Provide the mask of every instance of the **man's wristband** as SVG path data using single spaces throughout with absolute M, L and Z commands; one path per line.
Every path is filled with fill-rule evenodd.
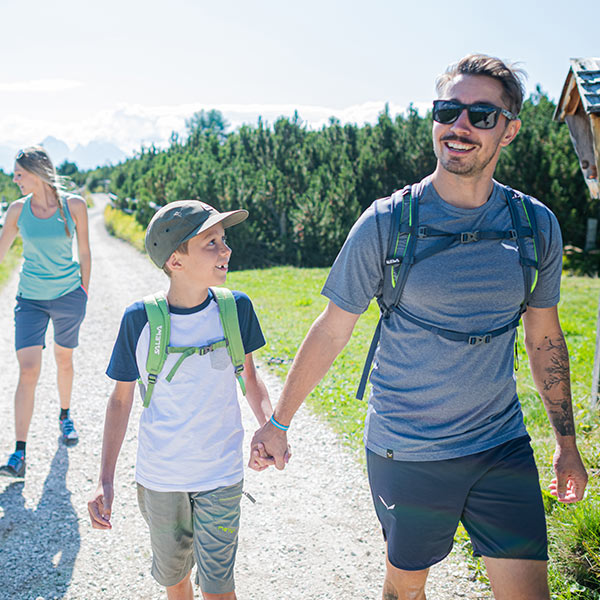
M 289 427 L 289 426 L 290 425 L 286 426 L 280 423 L 275 419 L 273 415 L 270 418 L 270 423 L 277 428 L 282 431 L 288 431 Z

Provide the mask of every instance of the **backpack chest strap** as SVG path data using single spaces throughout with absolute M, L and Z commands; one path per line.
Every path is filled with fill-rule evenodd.
M 499 328 L 486 332 L 465 333 L 443 328 L 433 325 L 419 319 L 397 306 L 394 306 L 392 310 L 408 321 L 426 330 L 453 341 L 466 342 L 471 346 L 483 343 L 490 343 L 492 339 L 509 331 L 517 327 L 521 318 L 521 314 L 507 324 Z
M 181 355 L 167 375 L 166 379 L 169 383 L 184 360 L 190 356 L 196 354 L 203 356 L 220 348 L 227 347 L 227 339 L 222 339 L 210 344 L 199 347 L 174 347 L 168 346 L 166 349 L 167 354 L 181 354 Z

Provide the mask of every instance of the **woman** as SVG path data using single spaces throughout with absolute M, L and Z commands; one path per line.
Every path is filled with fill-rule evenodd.
M 65 193 L 62 186 L 63 180 L 58 176 L 48 155 L 42 147 L 34 146 L 21 151 L 16 156 L 13 181 L 18 185 L 24 197 L 12 203 L 6 213 L 4 226 L 0 232 L 0 263 L 19 232 L 22 238 L 24 262 L 21 270 L 15 312 L 15 345 L 20 372 L 15 397 L 15 420 L 16 448 L 6 464 L 0 468 L 0 475 L 19 478 L 24 477 L 26 465 L 26 442 L 33 411 L 35 390 L 41 368 L 42 350 L 45 346 L 45 336 L 50 318 L 54 328 L 54 353 L 57 366 L 57 384 L 61 407 L 59 421 L 63 442 L 68 445 L 77 444 L 78 438 L 70 412 L 73 372 L 72 353 L 78 342 L 79 329 L 85 315 L 91 267 L 86 203 L 81 197 Z M 73 256 L 73 235 L 77 237 L 78 263 Z

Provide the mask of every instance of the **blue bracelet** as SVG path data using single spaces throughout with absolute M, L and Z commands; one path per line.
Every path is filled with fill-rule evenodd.
M 277 428 L 283 431 L 288 431 L 290 425 L 286 426 L 281 424 L 273 417 L 275 416 L 271 416 L 270 419 L 271 424 Z

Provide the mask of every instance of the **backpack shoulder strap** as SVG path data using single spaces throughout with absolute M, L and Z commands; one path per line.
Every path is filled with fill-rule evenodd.
M 385 315 L 389 314 L 389 310 L 399 302 L 410 268 L 414 261 L 417 236 L 419 227 L 418 220 L 418 199 L 412 192 L 411 186 L 407 186 L 392 196 L 392 211 L 387 252 L 384 265 L 384 278 L 382 296 L 379 303 L 382 310 Z
M 245 385 L 241 375 L 244 368 L 245 358 L 245 353 L 239 325 L 237 306 L 232 292 L 228 288 L 212 287 L 210 289 L 216 298 L 219 309 L 219 314 L 225 337 L 227 341 L 227 349 L 233 365 L 236 377 L 240 385 L 243 394 L 246 394 Z
M 381 294 L 377 299 L 380 307 L 381 315 L 369 349 L 356 395 L 357 399 L 362 400 L 375 354 L 380 339 L 382 319 L 388 318 L 391 310 L 399 302 L 409 269 L 414 260 L 415 247 L 418 229 L 418 200 L 412 197 L 410 185 L 392 194 L 391 200 L 391 219 L 387 245 L 387 251 L 383 267 L 384 279 Z M 375 204 L 376 218 L 378 217 L 377 208 Z M 378 222 L 378 233 L 381 234 Z
M 162 369 L 167 356 L 167 348 L 170 337 L 170 320 L 168 304 L 164 292 L 160 292 L 146 296 L 143 300 L 148 320 L 150 331 L 148 354 L 146 364 L 146 369 L 148 373 L 148 385 L 145 391 L 143 404 L 145 408 L 149 406 L 154 386 L 158 375 Z
M 519 253 L 520 263 L 522 267 L 524 276 L 524 298 L 521 308 L 521 312 L 525 311 L 531 296 L 537 284 L 538 277 L 540 253 L 541 249 L 539 233 L 534 207 L 530 197 L 505 186 L 505 193 L 512 220 Z M 530 245 L 533 251 L 533 256 L 528 252 L 526 240 L 528 237 L 531 241 Z

